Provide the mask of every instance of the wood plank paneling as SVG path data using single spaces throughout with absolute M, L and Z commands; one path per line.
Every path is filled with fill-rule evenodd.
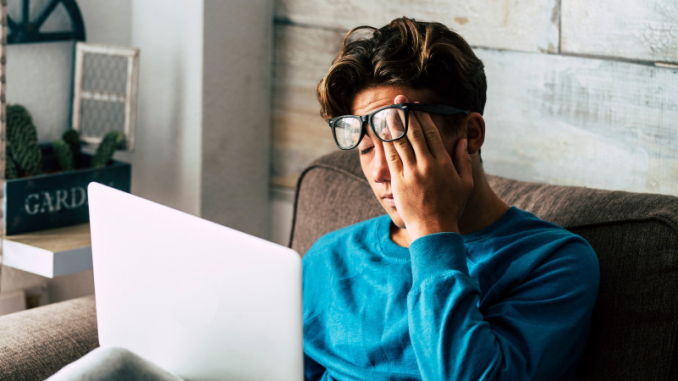
M 329 68 L 333 59 L 339 51 L 344 33 L 319 29 L 282 25 L 276 25 L 275 30 L 274 60 L 273 67 L 273 118 L 271 171 L 272 183 L 287 187 L 294 187 L 298 175 L 308 163 L 319 156 L 337 149 L 327 125 L 319 115 L 319 104 L 316 97 L 316 85 Z
M 295 23 L 348 30 L 359 25 L 383 26 L 395 18 L 405 15 L 409 17 L 426 21 L 438 21 L 457 31 L 467 39 L 471 45 L 478 46 L 525 51 L 540 51 L 557 52 L 559 35 L 559 0 L 487 0 L 465 1 L 433 0 L 377 0 L 373 1 L 355 0 L 336 1 L 326 0 L 276 0 L 276 17 L 288 20 Z
M 628 0 L 624 1 L 612 0 L 562 0 L 562 36 L 561 47 L 563 52 L 627 58 L 633 60 L 661 61 L 678 63 L 678 0 Z
M 488 81 L 488 98 L 485 116 L 487 127 L 487 137 L 483 150 L 486 172 L 522 180 L 610 189 L 678 195 L 678 70 L 614 61 L 561 56 L 532 54 L 477 49 L 478 56 L 485 62 Z
M 678 70 L 606 60 L 481 49 L 475 51 L 485 63 L 488 80 L 488 101 L 486 109 L 487 135 L 483 156 L 487 172 L 521 180 L 678 195 Z M 297 176 L 306 164 L 316 157 L 336 149 L 326 126 L 318 114 L 315 86 L 329 66 L 339 47 L 341 33 L 311 28 L 279 25 L 276 29 L 272 182 L 285 186 L 293 186 Z

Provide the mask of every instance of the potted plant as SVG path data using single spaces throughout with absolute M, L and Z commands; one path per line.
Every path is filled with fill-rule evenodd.
M 8 105 L 6 109 L 7 125 L 6 158 L 3 214 L 7 236 L 88 222 L 87 185 L 93 181 L 129 192 L 131 181 L 131 166 L 127 163 L 111 160 L 115 151 L 123 142 L 123 134 L 119 131 L 108 132 L 98 146 L 94 155 L 82 154 L 80 138 L 76 130 L 67 130 L 60 139 L 48 145 L 39 145 L 36 130 L 29 112 L 21 105 Z

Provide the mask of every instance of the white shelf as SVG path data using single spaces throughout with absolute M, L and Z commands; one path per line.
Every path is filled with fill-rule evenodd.
M 1 264 L 50 278 L 54 277 L 92 269 L 91 242 L 89 224 L 84 224 L 68 227 L 41 231 L 25 234 L 5 237 L 3 241 L 3 260 Z

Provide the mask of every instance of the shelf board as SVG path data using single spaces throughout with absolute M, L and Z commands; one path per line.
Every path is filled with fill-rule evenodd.
M 5 237 L 3 241 L 3 260 L 1 264 L 50 278 L 54 277 L 92 269 L 91 241 L 89 224 L 82 224 L 73 226 Z

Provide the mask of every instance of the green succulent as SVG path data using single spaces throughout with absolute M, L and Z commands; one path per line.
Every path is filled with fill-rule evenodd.
M 73 129 L 68 129 L 62 136 L 62 140 L 67 143 L 70 149 L 73 159 L 73 163 L 77 163 L 77 159 L 81 152 L 82 145 L 80 139 L 79 132 Z
M 11 144 L 7 141 L 6 146 L 5 176 L 5 179 L 13 179 L 18 177 L 16 165 L 12 157 L 12 153 Z
M 11 155 L 7 155 L 6 159 L 8 163 L 13 160 L 18 173 L 19 169 L 29 175 L 36 175 L 42 173 L 42 154 L 37 142 L 37 133 L 31 117 L 29 113 L 23 106 L 17 105 L 9 105 L 6 107 L 7 125 L 7 143 L 12 146 L 12 150 Z
M 105 167 L 112 158 L 116 150 L 123 140 L 123 132 L 115 130 L 117 131 L 111 131 L 106 134 L 97 148 L 94 157 L 92 161 L 92 166 L 96 168 L 101 168 Z
M 60 139 L 56 140 L 52 143 L 52 147 L 58 164 L 60 168 L 64 171 L 69 171 L 74 169 L 74 159 L 73 154 L 71 150 L 71 145 L 64 140 Z

